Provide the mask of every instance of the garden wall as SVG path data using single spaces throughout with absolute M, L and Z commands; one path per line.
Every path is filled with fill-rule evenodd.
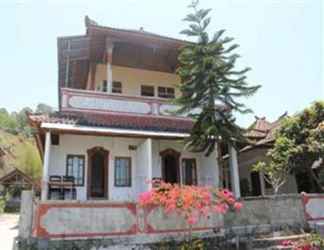
M 22 242 L 33 242 L 38 245 L 45 244 L 43 248 L 34 249 L 52 249 L 45 246 L 56 244 L 68 244 L 85 246 L 85 244 L 100 246 L 113 246 L 130 245 L 134 246 L 157 242 L 163 240 L 183 239 L 188 231 L 187 225 L 183 219 L 175 214 L 165 215 L 161 209 L 157 208 L 144 209 L 134 203 L 99 201 L 59 201 L 33 202 L 31 194 L 27 191 L 23 193 L 19 236 Z M 219 236 L 228 229 L 232 230 L 238 235 L 246 232 L 246 228 L 256 228 L 262 232 L 266 231 L 270 227 L 278 227 L 285 226 L 302 228 L 311 222 L 316 222 L 324 219 L 324 195 L 281 195 L 276 197 L 272 196 L 247 198 L 242 199 L 243 207 L 239 213 L 229 213 L 224 217 L 216 215 L 211 218 L 202 220 L 192 231 L 201 237 L 212 237 Z M 107 249 L 104 247 L 92 249 Z
M 306 224 L 303 200 L 301 199 L 301 195 L 295 194 L 291 194 L 287 195 L 273 196 L 253 197 L 250 197 L 242 199 L 243 207 L 239 213 L 228 213 L 225 217 L 224 223 L 226 227 L 233 228 L 242 228 L 247 226 L 252 227 L 259 227 L 260 229 L 271 226 L 273 227 L 288 226 L 305 226 Z

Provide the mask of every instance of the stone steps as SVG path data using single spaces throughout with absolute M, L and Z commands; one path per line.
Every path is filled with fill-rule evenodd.
M 294 242 L 307 237 L 309 235 L 307 234 L 300 234 L 298 235 L 284 236 L 274 237 L 262 239 L 258 239 L 253 241 L 252 244 L 252 248 L 250 249 L 257 250 L 290 250 L 293 249 L 289 246 L 282 246 L 282 242 L 285 241 L 292 241 Z

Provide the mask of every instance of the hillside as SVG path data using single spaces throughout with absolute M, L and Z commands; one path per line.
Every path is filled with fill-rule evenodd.
M 14 168 L 20 169 L 34 179 L 40 178 L 41 174 L 41 159 L 33 137 L 33 132 L 28 123 L 27 113 L 37 112 L 38 113 L 49 113 L 54 112 L 52 108 L 45 104 L 41 103 L 37 105 L 35 111 L 28 107 L 26 107 L 18 111 L 9 112 L 4 108 L 0 108 L 0 177 L 8 173 Z
M 36 146 L 33 138 L 29 137 L 19 134 L 12 134 L 1 129 L 0 130 L 0 148 L 6 153 L 1 157 L 0 166 L 0 177 L 6 174 L 11 171 L 14 167 L 18 168 L 30 176 L 34 179 L 38 179 L 40 177 L 41 169 L 41 160 Z

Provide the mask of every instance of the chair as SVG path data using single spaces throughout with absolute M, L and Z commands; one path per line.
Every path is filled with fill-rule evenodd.
M 62 177 L 58 175 L 53 175 L 49 177 L 49 182 L 48 186 L 49 190 L 48 195 L 49 196 L 48 199 L 60 199 L 64 198 L 62 196 Z
M 62 184 L 63 190 L 63 199 L 66 200 L 72 199 L 76 199 L 76 195 L 75 180 L 74 176 L 63 176 L 63 180 Z

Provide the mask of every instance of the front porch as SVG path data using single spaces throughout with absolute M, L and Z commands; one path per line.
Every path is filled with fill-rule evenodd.
M 47 200 L 50 196 L 53 200 L 51 177 L 74 176 L 73 188 L 75 192 L 75 199 L 81 201 L 98 199 L 114 201 L 136 201 L 139 194 L 150 189 L 152 184 L 151 180 L 158 179 L 167 182 L 191 185 L 219 186 L 219 169 L 216 150 L 207 157 L 202 153 L 193 153 L 185 150 L 180 138 L 155 137 L 149 138 L 111 136 L 61 133 L 47 131 L 45 137 L 43 178 L 42 187 L 42 200 Z M 60 199 L 72 199 L 72 195 L 65 195 Z

